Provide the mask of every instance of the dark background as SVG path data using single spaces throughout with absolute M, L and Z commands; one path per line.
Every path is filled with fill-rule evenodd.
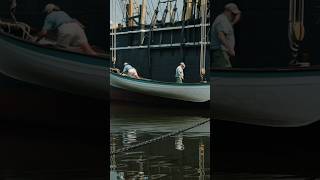
M 213 7 L 214 18 L 223 11 L 225 3 L 233 2 L 237 4 L 242 12 L 242 17 L 240 22 L 235 26 L 236 44 L 236 57 L 233 61 L 234 67 L 257 67 L 261 68 L 270 67 L 287 67 L 289 60 L 288 26 L 289 10 L 289 0 L 278 1 L 278 0 L 259 1 L 249 0 L 215 0 Z M 320 26 L 320 2 L 316 0 L 305 1 L 305 30 L 306 30 L 304 42 L 302 44 L 302 52 L 309 53 L 311 64 L 319 64 L 320 53 L 317 49 L 317 43 L 320 38 L 319 34 Z

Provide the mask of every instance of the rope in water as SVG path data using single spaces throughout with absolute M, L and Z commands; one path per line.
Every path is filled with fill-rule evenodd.
M 151 139 L 140 143 L 134 144 L 134 145 L 122 148 L 119 149 L 114 151 L 110 151 L 110 155 L 113 155 L 125 152 L 136 148 L 150 144 L 164 139 L 181 133 L 197 127 L 209 122 L 210 120 L 211 119 L 207 119 L 207 120 L 197 123 L 189 127 L 183 129 L 177 130 L 179 131 L 172 132 L 168 134 Z

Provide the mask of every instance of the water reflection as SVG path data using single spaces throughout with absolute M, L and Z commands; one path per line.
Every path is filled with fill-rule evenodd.
M 183 139 L 183 135 L 182 134 L 178 134 L 175 138 L 175 149 L 178 150 L 183 151 L 184 150 Z
M 110 179 L 114 180 L 121 179 L 135 179 L 139 180 L 154 179 L 201 179 L 210 179 L 210 123 L 205 124 L 193 129 L 135 149 L 114 155 L 110 156 Z M 175 109 L 162 107 L 134 106 L 126 104 L 116 103 L 111 103 L 111 131 L 110 138 L 111 142 L 110 146 L 113 151 L 121 148 L 126 147 L 152 139 L 193 125 L 201 121 L 207 120 L 209 116 L 206 109 L 188 109 L 182 108 Z

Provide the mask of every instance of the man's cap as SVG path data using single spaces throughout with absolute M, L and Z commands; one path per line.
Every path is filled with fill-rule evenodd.
M 241 13 L 241 12 L 238 7 L 235 3 L 229 3 L 225 5 L 225 9 L 228 10 L 230 10 L 232 13 L 237 14 Z
M 57 5 L 50 3 L 46 5 L 44 9 L 45 14 L 46 13 L 49 13 L 53 11 L 53 10 L 57 10 L 60 9 Z
M 182 62 L 179 64 L 185 67 L 186 66 L 185 63 Z
M 125 61 L 124 66 L 129 64 L 126 62 Z

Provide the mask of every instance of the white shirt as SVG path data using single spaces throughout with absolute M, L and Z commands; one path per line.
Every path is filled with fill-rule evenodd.
M 180 77 L 182 80 L 184 78 L 184 74 L 183 69 L 180 64 L 176 69 L 176 77 Z

